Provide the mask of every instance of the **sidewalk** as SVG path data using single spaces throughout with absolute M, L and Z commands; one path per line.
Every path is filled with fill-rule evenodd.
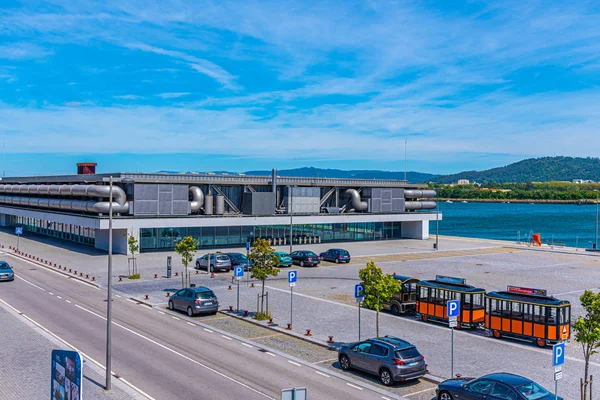
M 49 398 L 51 369 L 51 353 L 53 349 L 70 349 L 32 323 L 18 316 L 4 304 L 0 303 L 0 337 L 2 341 L 0 348 L 0 374 L 1 396 L 3 400 L 45 399 Z M 104 391 L 104 370 L 84 358 L 84 373 L 82 394 L 86 400 L 113 400 L 146 399 L 113 377 L 113 389 L 109 392 Z

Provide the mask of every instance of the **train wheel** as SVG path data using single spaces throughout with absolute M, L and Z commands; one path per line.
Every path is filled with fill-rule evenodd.
M 536 345 L 541 348 L 547 347 L 546 346 L 546 340 L 539 338 L 536 341 Z
M 424 314 L 421 314 L 421 317 L 422 321 L 427 322 L 428 320 L 428 316 Z
M 398 305 L 394 304 L 391 308 L 391 312 L 395 315 L 400 315 L 400 307 L 399 309 Z
M 500 331 L 496 330 L 493 331 L 493 335 L 495 338 L 499 338 L 498 339 L 502 337 L 502 335 Z

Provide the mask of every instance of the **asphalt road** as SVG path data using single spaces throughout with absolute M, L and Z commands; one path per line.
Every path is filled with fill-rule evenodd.
M 285 357 L 207 329 L 187 320 L 143 306 L 122 297 L 115 297 L 113 301 L 112 356 L 112 371 L 156 399 L 176 398 L 245 399 L 279 399 L 282 388 L 307 387 L 310 398 L 323 399 L 367 399 L 398 398 L 394 395 L 378 393 L 355 382 L 345 380 Z M 0 299 L 101 364 L 105 362 L 106 304 L 105 292 L 26 261 L 12 257 L 5 257 L 15 269 L 16 277 L 14 282 L 0 283 Z

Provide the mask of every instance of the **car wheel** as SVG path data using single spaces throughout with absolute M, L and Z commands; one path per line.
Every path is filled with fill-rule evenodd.
M 393 382 L 393 380 L 390 371 L 387 369 L 382 369 L 379 374 L 380 379 L 382 383 L 386 386 L 391 386 Z
M 349 370 L 351 367 L 351 363 L 349 357 L 345 355 L 341 355 L 339 358 L 340 365 L 343 370 Z
M 336 264 L 339 264 L 340 262 L 340 260 L 336 258 L 335 261 Z
M 172 301 L 169 301 L 168 306 L 169 310 L 174 310 L 174 305 Z
M 400 310 L 398 306 L 399 305 L 394 304 L 393 306 L 392 304 L 391 310 L 394 315 L 400 315 Z
M 188 307 L 187 309 L 187 313 L 189 317 L 193 317 L 194 315 L 192 307 Z
M 448 392 L 446 391 L 442 391 L 438 396 L 438 400 L 453 400 L 453 399 L 452 395 Z
M 214 265 L 211 264 L 210 267 L 210 272 L 214 272 Z
M 300 266 L 303 267 L 304 267 L 304 261 L 300 261 Z
M 217 313 L 217 311 L 214 311 L 209 314 L 211 315 L 216 315 Z

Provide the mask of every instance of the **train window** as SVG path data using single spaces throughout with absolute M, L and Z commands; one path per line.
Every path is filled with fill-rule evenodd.
M 511 310 L 511 318 L 516 319 L 521 319 L 523 316 L 522 308 L 523 304 L 518 302 L 512 302 L 511 305 L 512 305 Z
M 472 301 L 474 308 L 482 308 L 484 304 L 484 294 L 480 293 L 482 294 L 473 294 L 472 297 Z
M 491 315 L 498 316 L 500 316 L 500 301 L 496 299 L 495 299 L 491 301 Z
M 428 288 L 424 287 L 421 286 L 420 289 L 419 297 L 421 301 L 427 301 L 428 297 Z
M 548 324 L 556 324 L 557 320 L 557 309 L 553 307 L 548 307 Z
M 559 324 L 564 325 L 562 324 L 566 324 L 569 322 L 568 313 L 568 307 L 563 307 L 559 309 Z
M 541 323 L 541 324 L 545 323 L 545 307 L 537 305 L 535 305 L 534 307 L 533 305 L 534 313 L 534 323 Z
M 523 304 L 523 310 L 524 318 L 522 318 L 526 321 L 533 321 L 532 306 L 529 304 Z

